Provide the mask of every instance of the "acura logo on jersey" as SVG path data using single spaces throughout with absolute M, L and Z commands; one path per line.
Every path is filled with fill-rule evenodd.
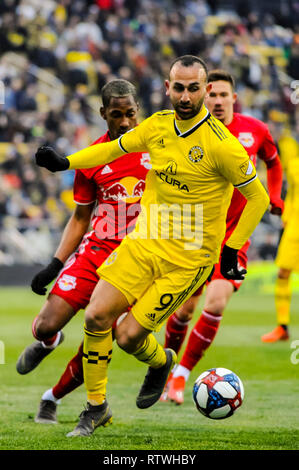
M 200 162 L 203 157 L 203 151 L 201 147 L 199 146 L 195 146 L 191 148 L 188 155 L 191 162 L 196 163 Z
M 167 164 L 164 169 L 164 172 L 170 173 L 174 175 L 176 174 L 177 169 L 177 165 L 175 161 L 171 160 L 167 163 Z
M 161 172 L 159 173 L 156 169 L 156 174 L 162 181 L 167 183 L 168 184 L 178 188 L 180 190 L 189 192 L 189 189 L 187 185 L 172 177 L 163 172 Z
M 251 132 L 240 132 L 238 136 L 238 139 L 241 144 L 245 147 L 249 148 L 250 147 L 254 144 L 254 138 Z

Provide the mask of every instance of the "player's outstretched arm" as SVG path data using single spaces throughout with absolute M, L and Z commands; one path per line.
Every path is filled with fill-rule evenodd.
M 52 148 L 48 146 L 40 147 L 37 151 L 35 156 L 36 164 L 41 167 L 47 168 L 50 172 L 62 171 L 70 169 L 79 169 L 92 168 L 99 165 L 103 165 L 112 161 L 126 153 L 119 145 L 117 140 L 110 142 L 97 144 L 86 148 L 66 157 L 60 155 Z
M 59 155 L 52 147 L 48 146 L 43 146 L 37 149 L 35 156 L 35 160 L 37 165 L 41 167 L 47 168 L 50 172 L 63 171 L 69 169 L 69 162 L 66 157 Z
M 53 172 L 62 171 L 69 169 L 85 169 L 109 163 L 121 156 L 127 153 L 145 151 L 147 150 L 147 139 L 150 134 L 150 130 L 149 123 L 151 118 L 148 118 L 138 126 L 121 136 L 121 137 L 110 142 L 95 144 L 66 157 L 59 155 L 55 150 L 50 147 L 40 147 L 36 154 L 36 162 L 38 166 L 44 167 Z

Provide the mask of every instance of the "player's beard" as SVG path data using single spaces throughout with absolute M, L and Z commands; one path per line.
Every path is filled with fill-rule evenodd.
M 204 97 L 203 97 L 195 104 L 186 104 L 184 107 L 184 104 L 179 101 L 174 103 L 172 103 L 177 115 L 183 120 L 186 120 L 191 119 L 197 115 L 200 111 L 202 107 L 204 101 Z M 187 111 L 183 111 L 184 108 Z

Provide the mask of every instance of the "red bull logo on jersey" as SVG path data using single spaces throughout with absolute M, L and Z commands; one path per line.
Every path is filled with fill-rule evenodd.
M 114 183 L 103 191 L 103 200 L 111 202 L 112 201 L 123 201 L 129 204 L 138 202 L 142 196 L 145 188 L 145 180 L 138 180 L 137 178 L 130 176 L 122 178 L 119 182 Z
M 64 291 L 69 291 L 76 288 L 76 277 L 65 274 L 63 274 L 63 275 L 58 281 L 59 288 Z
M 238 136 L 238 139 L 241 144 L 246 148 L 247 148 L 251 147 L 254 143 L 254 138 L 252 133 L 250 132 L 240 132 Z

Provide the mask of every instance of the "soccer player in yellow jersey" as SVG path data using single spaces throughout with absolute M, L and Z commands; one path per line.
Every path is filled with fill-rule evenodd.
M 238 188 L 247 199 L 247 204 L 238 224 L 222 252 L 221 269 L 227 278 L 242 279 L 246 271 L 237 269 L 237 252 L 249 237 L 264 213 L 269 203 L 269 199 L 244 148 L 220 121 L 211 116 L 203 104 L 204 98 L 208 90 L 206 65 L 200 58 L 188 55 L 176 59 L 171 67 L 165 90 L 175 109 L 156 113 L 116 141 L 93 146 L 64 158 L 48 147 L 40 148 L 36 155 L 36 163 L 53 171 L 89 167 L 110 162 L 126 152 L 146 150 L 150 152 L 152 168 L 147 174 L 145 191 L 141 202 L 142 208 L 135 228 L 101 266 L 98 271 L 101 279 L 95 289 L 85 313 L 85 328 L 83 365 L 88 404 L 86 409 L 81 413 L 79 423 L 70 436 L 86 436 L 92 434 L 95 428 L 108 422 L 112 414 L 106 399 L 107 368 L 112 348 L 111 326 L 116 318 L 132 304 L 132 309 L 115 330 L 115 338 L 121 348 L 149 366 L 147 374 L 136 401 L 138 408 L 146 408 L 158 401 L 176 357 L 174 352 L 159 345 L 152 332 L 158 331 L 166 319 L 205 282 L 219 256 L 220 246 L 224 236 L 226 214 L 234 186 Z
M 285 210 L 283 216 L 284 230 L 279 245 L 277 255 L 275 262 L 278 267 L 278 272 L 275 284 L 275 301 L 277 325 L 272 331 L 263 335 L 260 339 L 265 343 L 273 343 L 280 341 L 288 340 L 290 336 L 289 331 L 291 296 L 291 276 L 292 272 L 299 272 L 299 234 L 298 230 L 299 210 L 299 147 L 297 141 L 290 136 L 285 136 L 280 139 L 279 145 L 281 156 L 287 179 L 288 187 L 285 203 Z

